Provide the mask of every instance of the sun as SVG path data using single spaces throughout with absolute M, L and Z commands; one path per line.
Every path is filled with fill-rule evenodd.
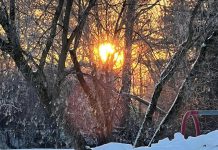
M 99 55 L 103 63 L 105 63 L 110 60 L 113 56 L 115 51 L 114 47 L 115 46 L 109 43 L 103 43 L 105 44 L 101 44 L 99 47 Z
M 100 44 L 97 50 L 97 54 L 95 51 L 96 54 L 94 55 L 98 55 L 98 59 L 99 59 L 103 67 L 105 66 L 106 68 L 106 66 L 110 68 L 115 70 L 121 68 L 123 66 L 124 56 L 123 51 L 120 51 L 116 50 L 115 44 L 114 46 L 112 43 L 103 43 L 101 44 Z

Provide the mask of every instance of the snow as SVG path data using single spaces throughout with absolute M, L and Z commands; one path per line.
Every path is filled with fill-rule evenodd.
M 205 135 L 201 135 L 197 137 L 189 137 L 188 139 L 184 139 L 183 135 L 180 133 L 175 133 L 174 138 L 174 139 L 170 141 L 168 138 L 161 140 L 157 143 L 151 145 L 151 147 L 143 147 L 133 148 L 133 146 L 129 144 L 115 143 L 110 143 L 91 149 L 94 150 L 218 150 L 218 130 L 216 130 Z
M 95 148 L 92 150 L 129 150 L 133 149 L 133 146 L 129 144 L 115 143 L 111 142 L 113 143 L 109 143 Z
M 206 45 L 204 42 L 201 46 L 202 48 L 207 46 Z

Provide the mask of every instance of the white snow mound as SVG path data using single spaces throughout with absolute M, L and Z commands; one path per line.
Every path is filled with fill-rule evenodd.
M 92 149 L 95 150 L 218 150 L 218 130 L 217 130 L 207 134 L 198 136 L 199 137 L 189 137 L 188 139 L 184 139 L 183 135 L 180 133 L 175 133 L 174 138 L 174 139 L 170 141 L 168 138 L 161 140 L 157 143 L 151 145 L 151 147 L 143 147 L 133 148 L 133 146 L 129 144 L 115 143 L 109 143 Z

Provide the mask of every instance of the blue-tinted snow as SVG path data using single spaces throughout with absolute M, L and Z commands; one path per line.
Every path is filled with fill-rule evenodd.
M 92 149 L 95 150 L 218 150 L 218 130 L 216 130 L 205 135 L 201 135 L 197 137 L 189 137 L 188 139 L 184 139 L 182 134 L 181 133 L 177 133 L 174 135 L 174 139 L 170 141 L 168 138 L 161 140 L 157 143 L 156 144 L 152 144 L 151 147 L 144 147 L 134 148 L 130 145 L 129 144 L 113 143 L 109 143 Z

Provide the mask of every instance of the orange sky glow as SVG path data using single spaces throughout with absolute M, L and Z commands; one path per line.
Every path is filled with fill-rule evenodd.
M 101 43 L 98 48 L 94 50 L 94 52 L 96 59 L 97 63 L 100 63 L 102 66 L 103 67 L 106 65 L 108 65 L 109 68 L 116 70 L 116 69 L 120 69 L 123 65 L 124 60 L 124 56 L 123 51 L 118 51 L 116 50 L 116 46 L 111 43 Z

